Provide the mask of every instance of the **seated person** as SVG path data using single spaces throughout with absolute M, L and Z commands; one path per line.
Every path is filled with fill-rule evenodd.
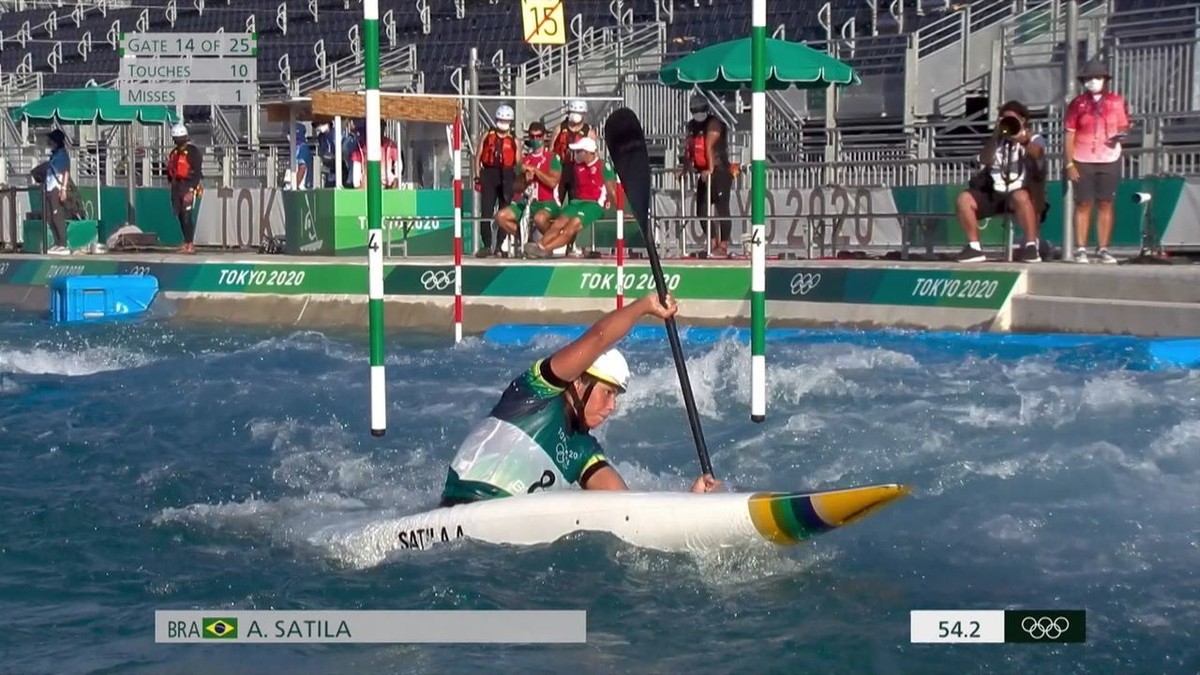
M 575 153 L 573 192 L 558 217 L 553 220 L 541 242 L 528 242 L 523 249 L 527 257 L 547 258 L 558 248 L 570 244 L 585 227 L 593 224 L 602 217 L 609 205 L 609 197 L 616 177 L 610 166 L 599 158 L 597 145 L 594 139 L 585 136 L 568 147 Z
M 987 259 L 979 243 L 978 220 L 1009 213 L 1026 234 L 1019 259 L 1027 262 L 1040 262 L 1039 225 L 1047 210 L 1045 157 L 1046 147 L 1043 137 L 1029 129 L 1029 110 L 1018 101 L 1009 101 L 1000 108 L 1000 116 L 995 130 L 979 155 L 980 171 L 970 180 L 968 189 L 960 193 L 956 201 L 956 212 L 967 242 L 957 257 L 958 262 L 981 262 Z
M 526 147 L 522 162 L 522 172 L 518 174 L 513 201 L 496 212 L 495 220 L 501 230 L 518 241 L 519 224 L 526 208 L 525 186 L 532 185 L 536 191 L 532 196 L 533 200 L 529 207 L 532 211 L 531 219 L 540 234 L 545 235 L 554 219 L 560 215 L 561 209 L 556 198 L 556 189 L 561 175 L 562 165 L 558 157 L 545 147 L 546 130 L 543 123 L 535 121 L 529 125 Z

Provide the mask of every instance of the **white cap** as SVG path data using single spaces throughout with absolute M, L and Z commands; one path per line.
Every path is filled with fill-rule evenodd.
M 507 105 L 502 105 L 497 108 L 496 115 L 496 120 L 511 121 L 514 119 L 514 113 L 513 108 Z
M 184 137 L 188 135 L 188 131 L 186 127 L 183 123 L 177 123 L 172 126 L 171 132 L 171 136 L 174 138 Z
M 569 145 L 569 149 L 574 150 L 581 150 L 593 153 L 598 151 L 597 145 L 594 139 L 589 136 L 584 136 L 576 142 Z
M 602 353 L 585 372 L 599 380 L 603 381 L 616 387 L 622 393 L 626 392 L 630 377 L 630 371 L 626 360 L 621 353 L 614 348 Z
M 568 105 L 568 111 L 572 113 L 579 113 L 583 114 L 587 113 L 587 106 L 585 101 L 578 99 L 570 101 Z

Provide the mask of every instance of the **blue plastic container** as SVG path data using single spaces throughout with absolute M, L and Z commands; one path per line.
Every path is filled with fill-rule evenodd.
M 57 323 L 102 322 L 135 317 L 144 313 L 149 309 L 157 294 L 159 287 L 157 278 L 149 275 L 80 275 L 57 277 L 50 282 L 50 306 L 51 320 Z

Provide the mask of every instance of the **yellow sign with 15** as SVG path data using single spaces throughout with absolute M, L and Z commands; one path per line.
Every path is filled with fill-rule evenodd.
M 521 0 L 524 41 L 529 44 L 539 44 L 562 45 L 566 43 L 566 24 L 563 0 Z

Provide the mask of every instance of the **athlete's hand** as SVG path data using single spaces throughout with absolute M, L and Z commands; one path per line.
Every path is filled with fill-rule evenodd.
M 1071 182 L 1078 182 L 1080 175 L 1077 166 L 1071 166 L 1066 169 L 1066 175 L 1067 179 Z
M 704 474 L 696 479 L 693 484 L 690 491 L 693 493 L 705 493 L 717 491 L 722 483 L 710 475 Z
M 640 301 L 643 314 L 649 314 L 664 320 L 671 318 L 677 313 L 678 307 L 673 297 L 668 293 L 666 297 L 666 303 L 665 305 L 660 301 L 657 293 L 652 293 L 642 297 Z

